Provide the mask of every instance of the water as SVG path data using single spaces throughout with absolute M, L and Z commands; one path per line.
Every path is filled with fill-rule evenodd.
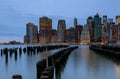
M 85 46 L 81 45 L 83 46 L 79 46 L 79 48 L 74 50 L 70 55 L 67 60 L 65 65 L 63 66 L 62 67 L 61 71 L 58 71 L 60 72 L 55 75 L 57 75 L 57 79 L 120 79 L 120 67 L 119 63 L 103 56 L 96 54 L 95 53 L 95 52 L 89 49 L 89 46 Z M 44 58 L 45 58 L 45 53 L 32 54 L 28 55 L 27 53 L 22 53 L 22 55 L 17 57 L 17 61 L 14 55 L 13 54 L 11 58 L 10 55 L 7 62 L 6 61 L 5 56 L 0 56 L 0 79 L 12 79 L 12 75 L 17 74 L 21 74 L 23 77 L 23 79 L 36 79 L 36 63 L 40 60 Z M 0 48 L 0 49 L 6 47 L 10 47 L 8 48 L 15 47 L 19 47 L 21 46 L 9 45 L 5 46 L 1 45 Z M 53 51 L 49 51 L 49 53 L 46 54 L 48 55 L 53 54 L 55 52 L 59 50 L 52 50 Z M 24 46 L 21 47 L 25 47 L 25 44 Z
M 61 71 L 61 79 L 120 79 L 120 65 L 115 62 L 112 61 L 112 60 L 102 56 L 94 53 L 94 51 L 91 51 L 88 46 L 79 46 L 79 48 L 73 51 L 69 57 L 67 61 L 66 65 L 63 71 Z M 58 79 L 60 79 L 59 77 Z
M 23 78 L 24 79 L 36 79 L 36 63 L 40 60 L 51 54 L 52 54 L 58 51 L 58 49 L 54 50 L 48 51 L 48 53 L 42 52 L 44 53 L 29 54 L 29 55 L 26 53 L 22 52 L 22 54 L 20 57 L 18 53 L 17 59 L 14 54 L 10 57 L 9 55 L 8 57 L 8 61 L 6 61 L 5 55 L 1 56 L 0 57 L 0 79 L 12 79 L 12 75 L 17 74 L 21 74 Z M 1 44 L 0 49 L 6 48 L 4 47 L 12 48 L 21 47 L 21 45 L 15 46 L 17 45 L 2 45 Z M 22 47 L 26 47 L 26 45 L 22 45 Z

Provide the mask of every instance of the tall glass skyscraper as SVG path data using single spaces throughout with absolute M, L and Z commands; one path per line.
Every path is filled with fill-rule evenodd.
M 30 44 L 35 43 L 39 42 L 38 41 L 37 37 L 38 33 L 38 26 L 37 26 L 32 23 L 28 23 L 27 25 L 26 23 L 26 35 L 24 37 L 24 43 Z
M 65 20 L 58 20 L 57 35 L 57 38 L 59 43 L 64 43 L 66 38 L 65 39 L 66 35 L 65 36 L 66 32 L 65 34 L 66 28 L 66 24 Z
M 102 29 L 101 16 L 100 18 L 98 13 L 96 13 L 96 15 L 94 17 L 94 21 L 95 25 L 94 30 L 94 42 L 101 42 L 101 35 Z
M 75 28 L 78 24 L 77 18 L 74 18 L 74 26 Z

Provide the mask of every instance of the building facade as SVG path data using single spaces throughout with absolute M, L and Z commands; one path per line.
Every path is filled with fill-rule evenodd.
M 57 38 L 59 43 L 65 43 L 66 41 L 66 33 L 65 32 L 66 28 L 66 24 L 65 20 L 58 20 L 57 35 Z
M 113 18 L 108 18 L 108 23 L 113 23 L 113 21 L 114 23 Z
M 81 43 L 84 43 L 89 44 L 90 42 L 90 34 L 89 29 L 89 25 L 85 24 L 87 25 L 84 25 L 81 35 Z
M 100 17 L 98 13 L 96 13 L 96 15 L 94 17 L 94 21 L 95 25 L 94 30 L 94 42 L 101 42 L 102 29 L 101 17 Z
M 87 18 L 87 24 L 89 28 L 90 36 L 90 42 L 93 43 L 94 41 L 94 26 L 95 28 L 93 18 L 91 16 Z
M 120 44 L 120 24 L 118 24 L 118 44 Z
M 81 33 L 83 29 L 83 25 L 77 25 L 75 28 L 75 30 L 76 42 L 79 43 L 81 42 Z
M 52 43 L 57 43 L 57 30 L 53 29 L 52 31 L 51 42 Z
M 120 15 L 116 16 L 116 23 L 117 25 L 120 24 Z
M 104 15 L 103 18 L 103 25 L 107 25 L 108 22 L 107 15 Z
M 71 27 L 68 29 L 66 29 L 66 42 L 69 43 L 76 43 L 76 42 L 75 29 L 76 28 Z
M 26 23 L 26 35 L 24 37 L 24 43 L 30 44 L 34 43 L 32 44 L 37 43 L 38 43 L 38 37 L 37 39 L 38 31 L 38 26 L 37 26 L 32 23 L 28 23 L 27 25 Z
M 102 43 L 107 43 L 109 39 L 109 32 L 108 23 L 108 19 L 106 15 L 105 16 L 104 14 L 103 19 L 102 32 Z
M 78 24 L 77 18 L 74 18 L 74 26 L 75 28 Z
M 39 32 L 39 36 L 40 34 L 39 38 L 39 42 L 42 43 L 49 43 L 51 39 L 52 29 L 52 19 L 51 19 L 47 17 L 41 17 L 39 21 L 39 29 L 40 27 Z

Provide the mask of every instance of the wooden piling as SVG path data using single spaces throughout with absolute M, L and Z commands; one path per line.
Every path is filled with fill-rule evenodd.
M 39 79 L 41 75 L 41 74 L 44 70 L 45 69 L 47 64 L 46 63 L 46 59 L 44 59 L 40 61 L 36 64 L 37 70 L 37 79 Z
M 48 57 L 48 66 L 53 66 L 53 56 L 51 55 L 49 56 Z
M 49 76 L 40 76 L 42 77 L 38 78 L 39 79 L 49 79 Z
M 22 79 L 22 76 L 18 74 L 14 75 L 13 74 L 12 79 Z

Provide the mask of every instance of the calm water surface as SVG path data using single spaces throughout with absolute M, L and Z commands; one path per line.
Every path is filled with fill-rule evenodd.
M 40 60 L 51 54 L 55 53 L 55 52 L 59 50 L 58 49 L 54 50 L 48 51 L 48 53 L 43 52 L 34 54 L 29 54 L 29 55 L 26 53 L 22 52 L 22 53 L 21 57 L 18 53 L 17 59 L 14 54 L 10 57 L 9 55 L 8 57 L 8 61 L 6 61 L 5 55 L 1 56 L 0 57 L 0 79 L 12 79 L 12 75 L 17 74 L 21 74 L 23 78 L 24 79 L 36 79 L 36 63 Z M 2 49 L 6 47 L 11 48 L 21 47 L 21 45 L 16 45 L 18 46 L 14 45 L 2 45 L 1 44 L 0 49 Z M 22 47 L 26 47 L 26 45 L 22 45 Z
M 120 79 L 120 67 L 119 63 L 116 63 L 116 61 L 114 61 L 105 57 L 102 56 L 94 53 L 94 52 L 89 49 L 89 46 L 79 46 L 79 48 L 74 50 L 70 55 L 65 65 L 61 71 L 57 74 L 57 79 Z M 0 56 L 0 79 L 12 79 L 12 75 L 15 74 L 21 74 L 23 77 L 23 79 L 36 79 L 36 63 L 43 58 L 45 58 L 46 55 L 44 51 L 44 53 L 32 54 L 28 55 L 27 53 L 22 53 L 22 54 L 20 57 L 18 53 L 17 60 L 13 54 L 11 57 L 9 55 L 8 61 L 6 61 L 5 56 Z M 48 51 L 47 55 L 53 54 L 55 52 L 59 50 L 51 50 L 53 51 Z M 7 47 L 2 45 L 1 44 L 0 49 L 5 47 Z M 17 47 L 13 45 L 11 46 L 6 46 L 9 47 Z M 23 47 L 25 47 L 26 46 L 21 46 Z M 19 47 L 21 47 L 20 46 L 16 46 Z
M 64 69 L 65 70 L 61 72 L 61 79 L 120 79 L 120 65 L 115 62 L 112 61 L 112 60 L 102 56 L 94 53 L 94 52 L 90 50 L 88 46 L 79 46 L 79 48 L 73 51 L 69 57 L 67 61 L 66 65 Z

